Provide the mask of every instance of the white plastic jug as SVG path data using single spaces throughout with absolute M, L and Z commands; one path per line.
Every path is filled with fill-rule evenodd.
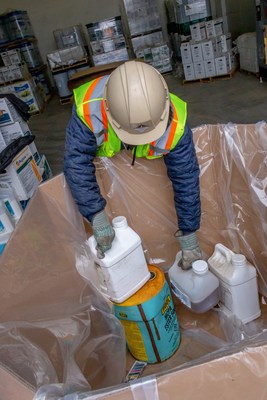
M 5 234 L 9 234 L 13 232 L 14 228 L 14 224 L 8 211 L 5 205 L 1 199 L 0 201 L 0 233 Z
M 0 183 L 0 199 L 4 204 L 10 216 L 12 221 L 16 224 L 19 220 L 22 215 L 23 211 L 22 207 L 13 189 L 8 185 L 4 183 Z
M 261 312 L 259 304 L 258 288 L 257 284 L 256 269 L 246 259 L 244 255 L 235 253 L 220 243 L 215 245 L 214 254 L 207 260 L 211 271 L 219 278 L 220 284 L 220 302 L 233 314 L 245 324 L 255 319 L 260 316 Z
M 113 241 L 111 249 L 105 252 L 105 257 L 102 259 L 97 258 L 96 243 L 94 236 L 90 237 L 87 242 L 98 273 L 100 289 L 103 294 L 112 301 L 116 303 L 120 303 L 126 300 L 141 288 L 150 278 L 150 274 L 144 254 L 140 237 L 136 232 L 129 227 L 125 216 L 118 216 L 111 221 L 115 232 L 115 237 Z
M 197 313 L 203 313 L 213 308 L 219 301 L 219 280 L 214 274 L 209 271 L 207 262 L 203 260 L 194 261 L 190 270 L 183 270 L 178 266 L 178 262 L 181 257 L 181 252 L 178 252 L 175 262 L 168 272 L 170 280 L 171 288 L 175 296 L 179 298 L 181 302 L 185 304 L 188 308 Z

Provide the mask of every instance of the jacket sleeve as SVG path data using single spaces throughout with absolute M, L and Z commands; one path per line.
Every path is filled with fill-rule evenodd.
M 97 148 L 96 139 L 94 135 L 90 130 L 80 119 L 77 115 L 75 106 L 74 104 L 71 118 L 67 126 L 64 159 L 64 173 L 74 199 L 78 206 L 80 213 L 91 222 L 94 215 L 98 212 L 103 210 L 106 204 L 106 200 L 102 196 L 96 179 L 95 168 L 93 161 L 96 156 Z
M 193 140 L 193 135 L 188 123 L 186 123 L 183 135 L 174 149 L 164 156 L 164 160 L 167 168 L 167 173 L 172 183 L 174 194 L 175 205 L 179 228 L 185 234 L 193 232 L 199 229 L 201 212 L 199 180 L 199 167 Z

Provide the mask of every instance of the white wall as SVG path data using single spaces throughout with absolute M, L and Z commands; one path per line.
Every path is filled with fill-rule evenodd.
M 86 35 L 87 33 L 85 25 L 91 22 L 95 22 L 103 19 L 121 15 L 120 10 L 120 0 L 0 0 L 0 15 L 6 11 L 19 10 L 26 10 L 30 18 L 44 62 L 46 62 L 46 54 L 52 51 L 56 50 L 56 46 L 53 34 L 53 30 L 65 28 L 82 23 Z

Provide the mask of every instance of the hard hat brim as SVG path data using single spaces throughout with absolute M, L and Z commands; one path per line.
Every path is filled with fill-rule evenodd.
M 113 129 L 121 141 L 127 144 L 132 145 L 142 145 L 150 143 L 160 138 L 165 132 L 166 131 L 169 117 L 169 110 L 165 113 L 165 117 L 159 122 L 155 129 L 152 130 L 146 133 L 128 133 L 130 132 L 124 130 L 113 123 L 112 118 L 109 119 L 109 123 L 110 123 Z

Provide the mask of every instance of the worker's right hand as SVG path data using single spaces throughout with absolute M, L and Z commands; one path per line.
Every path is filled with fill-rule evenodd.
M 97 254 L 98 258 L 104 258 L 104 253 L 111 248 L 113 239 L 114 239 L 115 235 L 115 233 L 104 210 L 94 215 L 91 225 L 92 225 L 93 231 L 94 236 L 97 243 Z

